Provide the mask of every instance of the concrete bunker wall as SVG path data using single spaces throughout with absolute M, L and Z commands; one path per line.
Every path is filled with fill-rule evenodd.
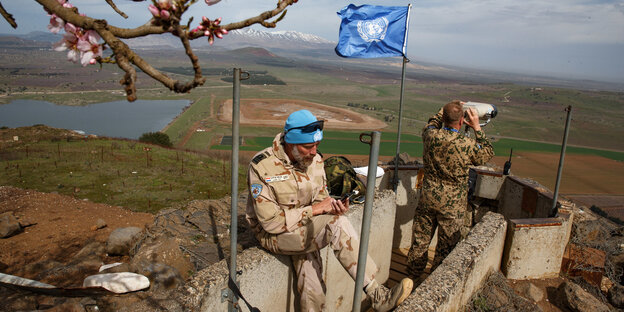
M 457 311 L 468 303 L 473 293 L 480 288 L 491 273 L 499 269 L 501 261 L 501 256 L 505 242 L 506 222 L 502 215 L 496 213 L 488 212 L 484 217 L 470 232 L 466 238 L 456 246 L 453 250 L 431 274 L 424 282 L 420 284 L 408 298 L 396 311 L 429 311 L 433 312 L 450 311 Z
M 238 277 L 239 287 L 246 300 L 252 305 L 262 311 L 295 311 L 294 306 L 295 299 L 294 288 L 294 280 L 290 257 L 270 254 L 261 248 L 252 248 L 243 251 L 237 258 L 238 270 L 242 272 Z M 368 253 L 378 266 L 379 271 L 376 277 L 381 284 L 387 280 L 390 264 L 395 211 L 394 192 L 385 190 L 377 192 L 373 204 L 373 214 L 371 220 L 371 233 L 369 241 Z M 190 282 L 186 283 L 182 301 L 194 311 L 227 311 L 227 301 L 222 300 L 222 290 L 227 288 L 228 276 L 227 260 L 223 260 L 197 273 Z M 321 252 L 323 259 L 323 274 L 327 287 L 327 303 L 328 311 L 351 311 L 355 283 L 338 262 L 333 255 L 328 255 L 334 252 L 328 248 L 324 248 Z M 358 234 L 361 228 L 363 205 L 354 205 L 346 215 Z M 239 300 L 242 311 L 249 311 L 244 302 Z
M 396 311 L 456 311 L 468 304 L 474 292 L 478 290 L 493 271 L 501 270 L 510 278 L 524 279 L 551 276 L 559 273 L 562 254 L 570 234 L 572 216 L 564 212 L 555 218 L 535 217 L 549 213 L 552 196 L 547 189 L 516 177 L 504 176 L 499 173 L 477 169 L 472 172 L 476 174 L 475 195 L 493 206 L 484 205 L 489 211 L 479 214 L 478 221 L 466 239 L 460 242 L 436 270 L 422 283 Z M 415 167 L 399 170 L 399 182 L 396 194 L 392 191 L 392 174 L 389 169 L 384 176 L 376 181 L 378 189 L 374 201 L 368 253 L 380 268 L 376 278 L 383 283 L 389 276 L 392 248 L 408 248 L 411 244 L 412 222 L 419 195 L 422 178 L 422 168 Z M 258 247 L 242 251 L 238 258 L 240 288 L 243 295 L 252 305 L 263 311 L 295 311 L 294 279 L 289 257 L 270 254 Z M 227 307 L 227 301 L 222 296 L 222 290 L 227 288 L 228 268 L 224 260 L 196 274 L 192 281 L 186 284 L 182 301 L 193 310 L 204 311 L 224 311 Z M 331 253 L 330 249 L 326 248 L 320 252 L 324 260 L 323 274 L 327 287 L 327 311 L 351 311 L 354 283 Z M 354 205 L 347 216 L 358 233 L 360 233 L 363 205 Z M 535 248 L 535 238 L 544 243 L 558 248 Z M 552 265 L 531 265 L 531 260 Z M 243 311 L 248 311 L 243 301 L 238 301 Z M 531 256 L 526 259 L 522 258 L 523 254 Z
M 467 304 L 474 292 L 478 290 L 492 271 L 501 270 L 511 279 L 525 279 L 549 277 L 558 275 L 564 250 L 570 235 L 573 216 L 567 211 L 562 210 L 557 217 L 549 218 L 553 197 L 549 190 L 534 182 L 512 176 L 505 176 L 498 172 L 476 168 L 470 171 L 475 178 L 474 194 L 484 206 L 475 209 L 475 218 L 478 222 L 465 240 L 459 243 L 442 263 L 410 296 L 396 311 L 457 311 Z M 422 166 L 411 166 L 398 169 L 399 183 L 397 187 L 397 208 L 395 234 L 403 237 L 394 239 L 394 248 L 410 248 L 412 221 L 418 200 L 422 178 Z M 392 188 L 393 174 L 385 174 L 380 188 Z M 540 244 L 550 248 L 535 248 Z

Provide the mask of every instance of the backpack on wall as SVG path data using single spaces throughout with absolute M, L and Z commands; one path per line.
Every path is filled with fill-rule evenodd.
M 351 163 L 349 160 L 342 156 L 333 156 L 324 160 L 324 167 L 326 174 L 328 190 L 331 196 L 339 197 L 354 190 L 358 190 L 358 196 L 365 195 L 366 189 L 363 182 L 358 179 Z

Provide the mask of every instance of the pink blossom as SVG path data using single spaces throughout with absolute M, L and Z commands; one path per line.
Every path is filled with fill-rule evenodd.
M 148 7 L 148 9 L 152 14 L 155 17 L 160 17 L 160 11 L 157 7 L 152 4 L 151 3 Z
M 67 57 L 68 61 L 75 63 L 79 60 L 79 51 L 73 49 L 69 51 L 68 52 Z
M 63 35 L 63 39 L 53 45 L 54 51 L 63 51 L 68 50 L 67 58 L 69 61 L 76 62 L 78 61 L 79 50 L 77 49 L 78 37 L 73 33 L 68 32 Z
M 96 64 L 96 58 L 102 56 L 102 47 L 99 43 L 100 37 L 98 33 L 92 30 L 88 30 L 83 36 L 79 38 L 77 45 L 77 49 L 81 52 L 81 63 L 84 67 L 89 64 Z
M 202 15 L 202 20 L 200 24 L 196 29 L 204 31 L 204 36 L 208 37 L 208 41 L 211 46 L 214 42 L 214 38 L 215 36 L 220 39 L 222 39 L 224 35 L 228 33 L 227 29 L 223 29 L 218 26 L 223 18 L 218 18 L 213 21 Z
M 164 20 L 168 20 L 170 18 L 170 14 L 168 10 L 171 6 L 168 2 L 164 5 L 165 7 L 161 6 L 160 1 L 159 3 L 159 7 L 157 7 L 152 4 L 148 5 L 148 10 L 151 12 L 154 17 L 159 18 Z
M 210 6 L 220 2 L 222 0 L 205 0 L 205 3 Z
M 70 33 L 76 35 L 79 29 L 74 25 L 70 23 L 65 23 L 64 29 L 66 33 Z
M 158 0 L 157 3 L 159 8 L 161 9 L 168 10 L 169 8 L 173 8 L 174 11 L 175 9 L 175 4 L 170 0 Z
M 64 28 L 65 24 L 65 22 L 59 17 L 54 14 L 52 14 L 50 19 L 50 23 L 47 28 L 53 33 L 57 33 L 62 29 Z

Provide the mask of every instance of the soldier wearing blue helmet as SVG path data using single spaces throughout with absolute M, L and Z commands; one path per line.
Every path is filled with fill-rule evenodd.
M 300 310 L 305 311 L 325 311 L 325 286 L 322 276 L 322 262 L 319 250 L 329 245 L 333 250 L 338 260 L 352 277 L 356 277 L 358 251 L 350 246 L 359 246 L 359 238 L 348 219 L 342 215 L 349 210 L 349 201 L 341 202 L 330 197 L 326 187 L 326 179 L 322 156 L 316 151 L 323 137 L 324 120 L 318 120 L 309 110 L 299 110 L 291 114 L 286 121 L 283 132 L 276 135 L 272 145 L 254 156 L 250 164 L 248 174 L 249 194 L 245 217 L 262 246 L 273 253 L 291 256 L 297 279 L 297 289 L 300 295 Z M 387 311 L 399 305 L 410 294 L 412 287 L 412 280 L 406 279 L 390 290 L 379 284 L 374 278 L 378 270 L 374 262 L 368 257 L 366 264 L 364 284 L 366 293 L 370 296 L 373 307 L 376 311 Z

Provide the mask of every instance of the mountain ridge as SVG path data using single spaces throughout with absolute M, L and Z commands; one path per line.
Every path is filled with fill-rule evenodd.
M 271 32 L 249 28 L 238 30 L 233 30 L 221 39 L 216 39 L 213 45 L 209 45 L 207 38 L 201 38 L 191 41 L 192 48 L 196 50 L 210 48 L 211 52 L 220 53 L 249 47 L 266 49 L 272 56 L 265 53 L 265 57 L 282 58 L 280 65 L 295 66 L 297 60 L 332 66 L 355 65 L 379 72 L 387 71 L 388 69 L 401 66 L 399 58 L 386 58 L 368 59 L 346 58 L 336 57 L 334 50 L 336 43 L 315 35 L 292 31 L 277 31 Z M 532 75 L 512 72 L 487 70 L 424 62 L 413 59 L 407 64 L 407 68 L 422 74 L 450 79 L 476 80 L 490 82 L 510 82 L 535 85 L 545 85 L 570 88 L 580 88 L 588 90 L 600 90 L 620 92 L 624 91 L 624 83 L 619 83 L 582 79 L 572 79 L 558 76 Z M 52 43 L 62 39 L 62 35 L 41 31 L 36 31 L 25 34 L 0 34 L 0 47 L 15 48 L 41 49 L 47 47 L 51 48 Z M 177 37 L 170 34 L 163 34 L 129 39 L 123 39 L 131 48 L 139 50 L 165 50 L 169 49 L 182 50 L 182 45 Z

